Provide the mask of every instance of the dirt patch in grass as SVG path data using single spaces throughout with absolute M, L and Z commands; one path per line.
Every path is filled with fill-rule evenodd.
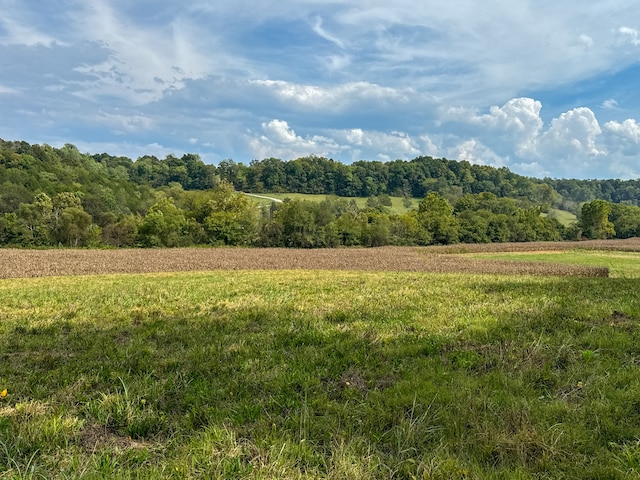
M 545 262 L 525 262 L 471 259 L 451 254 L 496 251 L 547 251 L 583 248 L 611 250 L 636 249 L 640 252 L 640 239 L 634 241 L 576 242 L 549 242 L 513 244 L 465 245 L 441 247 L 396 247 L 307 250 L 303 249 L 211 248 L 94 250 L 65 249 L 39 250 L 0 249 L 0 278 L 27 278 L 49 276 L 174 272 L 220 270 L 288 270 L 293 269 L 316 270 L 392 271 L 547 275 L 574 276 L 609 276 L 606 268 L 575 265 L 553 264 Z
M 80 446 L 87 451 L 92 451 L 106 449 L 110 449 L 117 452 L 132 449 L 138 450 L 148 448 L 150 445 L 145 442 L 134 440 L 130 437 L 124 437 L 113 434 L 103 426 L 95 424 L 91 424 L 83 428 L 79 435 L 78 440 Z

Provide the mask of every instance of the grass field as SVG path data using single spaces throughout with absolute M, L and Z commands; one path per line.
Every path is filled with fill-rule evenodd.
M 561 210 L 557 209 L 550 209 L 547 215 L 558 220 L 562 225 L 568 226 L 575 223 L 577 219 L 576 215 L 568 211 Z
M 532 479 L 631 479 L 640 476 L 640 315 L 639 280 L 630 275 L 621 278 L 441 273 L 401 270 L 421 257 L 465 258 L 415 249 L 415 257 L 399 258 L 396 249 L 368 249 L 397 259 L 356 271 L 357 261 L 369 266 L 373 258 L 359 250 L 337 250 L 333 257 L 309 256 L 317 264 L 324 258 L 329 269 L 312 269 L 300 262 L 292 269 L 261 269 L 253 256 L 243 270 L 219 263 L 216 270 L 204 271 L 203 258 L 191 257 L 181 265 L 194 271 L 150 272 L 164 251 L 128 251 L 127 262 L 147 266 L 146 273 L 104 274 L 113 259 L 94 251 L 93 273 L 75 251 L 24 251 L 27 260 L 39 263 L 45 277 L 0 279 L 0 478 L 127 478 Z M 1 250 L 3 264 L 25 269 L 17 251 Z M 599 250 L 561 253 L 590 264 Z M 302 262 L 303 251 L 279 250 L 287 261 Z M 216 250 L 239 262 L 246 250 Z M 84 275 L 67 270 L 80 258 Z M 172 257 L 189 256 L 195 251 L 176 249 Z M 601 245 L 634 248 L 631 242 Z M 496 265 L 473 258 L 473 264 Z
M 303 200 L 315 202 L 320 202 L 326 199 L 328 195 L 320 194 L 282 193 L 266 193 L 261 195 L 282 200 L 288 198 L 292 200 Z M 407 208 L 403 203 L 404 199 L 401 197 L 391 197 L 392 205 L 389 209 L 392 213 L 401 214 L 413 209 L 417 209 L 421 199 L 415 198 L 410 198 L 411 206 Z M 359 208 L 365 208 L 368 197 L 338 197 L 341 198 L 345 198 L 348 200 L 354 199 Z M 272 202 L 268 199 L 252 196 L 251 198 L 259 203 L 268 205 Z
M 270 205 L 272 201 L 270 198 L 281 200 L 288 198 L 294 200 L 303 200 L 315 202 L 320 202 L 326 199 L 328 195 L 318 194 L 284 193 L 266 193 L 256 195 L 248 194 L 251 199 L 262 205 Z M 392 213 L 401 214 L 413 209 L 418 209 L 421 198 L 410 198 L 411 203 L 410 207 L 404 206 L 404 197 L 391 197 L 392 205 L 389 209 Z M 550 209 L 548 213 L 542 215 L 554 217 L 561 223 L 566 226 L 573 224 L 577 221 L 576 215 L 567 211 L 556 209 Z M 339 197 L 341 198 L 354 199 L 360 208 L 366 208 L 367 197 Z
M 609 271 L 609 276 L 614 277 L 640 278 L 640 252 L 571 250 L 569 251 L 497 253 L 470 254 L 475 258 L 483 259 L 509 261 L 532 262 L 545 262 L 555 264 L 587 265 L 592 266 L 600 266 L 607 267 Z

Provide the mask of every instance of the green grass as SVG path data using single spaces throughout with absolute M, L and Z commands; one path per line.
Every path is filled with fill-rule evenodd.
M 282 200 L 288 198 L 292 200 L 303 200 L 315 202 L 320 202 L 326 199 L 328 195 L 320 194 L 283 193 L 266 193 L 261 195 Z M 417 209 L 421 199 L 415 198 L 411 198 L 411 206 L 408 208 L 404 206 L 402 197 L 390 197 L 392 202 L 392 206 L 388 207 L 391 213 L 401 214 L 413 209 Z M 368 197 L 340 197 L 349 200 L 354 199 L 360 208 L 365 208 Z M 254 197 L 249 197 L 261 204 L 270 204 L 270 200 Z
M 493 253 L 471 254 L 472 257 L 480 258 L 519 261 L 528 261 L 573 264 L 608 267 L 610 272 L 610 277 L 640 278 L 640 253 L 636 252 L 604 251 L 573 250 L 571 251 L 543 252 L 520 253 Z
M 576 215 L 568 211 L 556 209 L 550 209 L 547 215 L 558 220 L 562 225 L 568 226 L 575 223 L 577 219 Z
M 220 272 L 1 280 L 0 285 L 0 391 L 6 387 L 8 395 L 0 401 L 0 478 L 162 478 L 501 479 L 636 479 L 640 473 L 640 315 L 639 280 L 631 278 L 562 278 L 308 271 L 236 271 Z

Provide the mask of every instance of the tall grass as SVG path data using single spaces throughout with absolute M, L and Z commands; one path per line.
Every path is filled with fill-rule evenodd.
M 446 274 L 307 271 L 222 271 L 214 272 L 2 280 L 0 284 L 0 387 L 9 391 L 0 404 L 0 478 L 460 478 L 637 478 L 640 467 L 640 348 L 638 280 L 627 278 L 560 278 Z

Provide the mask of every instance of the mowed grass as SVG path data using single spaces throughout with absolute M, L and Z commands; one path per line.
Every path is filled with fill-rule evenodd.
M 282 193 L 266 193 L 264 194 L 259 194 L 267 197 L 276 198 L 280 200 L 284 200 L 288 198 L 292 200 L 303 200 L 315 202 L 323 202 L 327 197 L 327 195 L 321 194 Z M 393 213 L 401 214 L 413 209 L 417 209 L 421 200 L 420 198 L 408 198 L 411 202 L 411 206 L 407 207 L 404 204 L 404 197 L 391 197 L 392 206 L 387 208 Z M 369 197 L 335 197 L 348 200 L 354 200 L 360 209 L 366 208 L 366 203 Z M 251 196 L 249 197 L 261 204 L 269 204 L 272 202 L 267 199 Z
M 0 404 L 0 478 L 246 478 L 551 479 L 638 478 L 640 471 L 640 315 L 639 280 L 628 278 L 574 278 L 340 271 L 219 271 L 194 273 L 60 277 L 0 280 L 0 391 L 7 390 Z
M 607 267 L 609 270 L 609 276 L 613 277 L 640 278 L 640 252 L 572 250 L 568 251 L 522 252 L 484 253 L 465 255 L 471 257 L 483 259 L 517 261 L 528 262 L 543 262 L 559 264 L 581 265 Z
M 557 209 L 550 209 L 548 214 L 542 214 L 545 216 L 549 216 L 558 220 L 562 224 L 566 226 L 573 224 L 577 221 L 577 216 L 571 212 L 563 210 Z

